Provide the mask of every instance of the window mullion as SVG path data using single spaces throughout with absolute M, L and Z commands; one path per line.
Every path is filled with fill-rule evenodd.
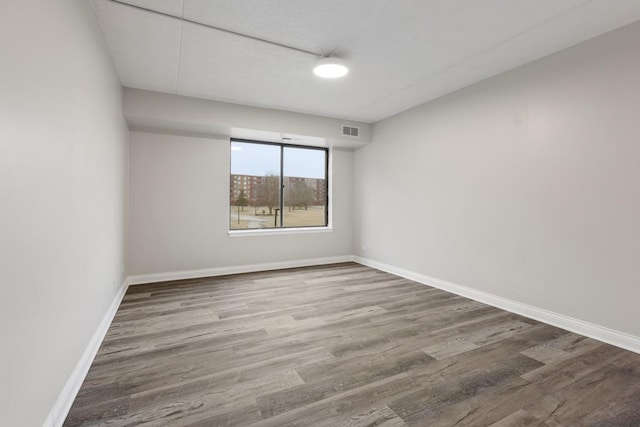
M 283 228 L 284 206 L 284 167 L 283 163 L 284 159 L 284 146 L 280 144 L 280 200 L 279 198 L 280 204 L 279 206 L 280 210 L 280 227 Z

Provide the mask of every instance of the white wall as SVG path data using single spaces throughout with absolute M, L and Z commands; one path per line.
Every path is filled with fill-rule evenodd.
M 374 126 L 372 144 L 355 152 L 356 248 L 359 256 L 427 276 L 434 277 L 640 337 L 640 142 L 640 23 L 636 23 L 380 122 Z
M 333 232 L 241 237 L 228 236 L 229 218 L 228 204 L 229 196 L 230 151 L 229 140 L 190 137 L 140 132 L 131 132 L 130 166 L 131 182 L 130 186 L 131 196 L 130 272 L 135 275 L 203 269 L 226 268 L 253 264 L 274 263 L 349 255 L 353 253 L 352 240 L 352 151 L 332 150 L 333 174 L 330 180 L 332 188 Z
M 127 131 L 122 115 L 122 91 L 88 2 L 78 0 L 3 2 L 0 8 L 0 185 L 0 366 L 0 424 L 8 426 L 37 426 L 43 424 L 123 281 L 121 266 L 125 257 Z

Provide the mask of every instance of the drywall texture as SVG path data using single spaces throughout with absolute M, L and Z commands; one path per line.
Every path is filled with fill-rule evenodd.
M 122 90 L 88 2 L 76 0 L 3 2 L 0 8 L 0 160 L 0 260 L 0 336 L 2 340 L 0 355 L 0 424 L 8 426 L 38 426 L 44 423 L 123 280 L 122 266 L 125 247 L 127 129 L 122 116 Z
M 134 275 L 301 260 L 352 254 L 352 151 L 332 150 L 332 175 L 329 180 L 332 190 L 333 232 L 286 235 L 267 235 L 244 237 L 232 237 L 228 236 L 229 222 L 229 196 L 230 146 L 228 140 L 200 138 L 137 132 L 131 132 L 130 165 L 131 182 L 130 187 L 131 197 L 130 272 Z
M 640 166 L 639 121 L 640 77 L 640 23 L 636 23 L 400 114 L 375 124 L 372 144 L 356 151 L 354 162 L 356 219 L 355 247 L 359 256 L 455 283 L 627 333 L 640 337 L 640 316 L 636 305 L 640 299 Z

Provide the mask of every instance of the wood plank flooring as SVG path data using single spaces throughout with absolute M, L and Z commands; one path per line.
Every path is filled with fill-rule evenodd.
M 64 426 L 351 426 L 581 426 L 640 426 L 640 355 L 354 263 L 134 286 L 129 289 L 65 422 Z

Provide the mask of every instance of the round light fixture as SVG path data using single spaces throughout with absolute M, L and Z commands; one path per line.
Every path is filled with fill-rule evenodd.
M 331 57 L 324 57 L 319 60 L 314 68 L 314 74 L 320 77 L 325 78 L 338 78 L 347 75 L 349 71 L 345 64 L 343 60 L 339 58 L 329 56 Z

